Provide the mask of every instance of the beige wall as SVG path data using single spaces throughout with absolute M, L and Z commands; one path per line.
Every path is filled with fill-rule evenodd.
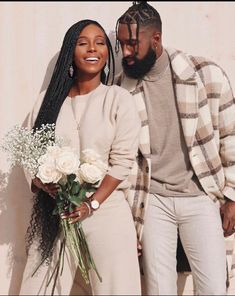
M 48 66 L 54 56 L 60 48 L 66 30 L 74 23 L 81 19 L 88 18 L 98 20 L 111 36 L 114 29 L 116 20 L 131 4 L 131 2 L 85 2 L 76 2 L 18 2 L 0 2 L 0 121 L 1 125 L 0 138 L 15 124 L 22 122 L 31 108 L 39 92 L 43 85 Z M 166 46 L 172 46 L 192 54 L 205 56 L 221 65 L 230 77 L 234 89 L 235 87 L 235 29 L 234 25 L 235 3 L 221 2 L 149 2 L 158 10 L 163 20 L 163 41 Z M 7 185 L 4 181 L 9 168 L 4 156 L 1 152 L 0 159 L 0 265 L 0 275 L 1 281 L 0 294 L 17 294 L 20 283 L 20 277 L 25 263 L 24 242 L 24 234 L 28 221 L 30 209 L 30 194 L 27 189 L 27 185 L 20 170 L 15 170 L 10 174 Z

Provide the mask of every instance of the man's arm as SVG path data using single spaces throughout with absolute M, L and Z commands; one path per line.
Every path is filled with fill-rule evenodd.
M 223 191 L 225 198 L 226 202 L 221 208 L 221 214 L 223 221 L 224 236 L 229 236 L 235 232 L 235 171 L 235 102 L 232 90 L 228 78 L 224 73 L 224 79 L 219 109 L 219 119 L 220 141 L 220 154 L 225 176 L 225 185 Z

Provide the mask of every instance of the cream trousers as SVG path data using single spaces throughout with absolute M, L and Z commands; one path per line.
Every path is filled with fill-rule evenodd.
M 102 279 L 102 284 L 98 279 L 94 271 L 90 273 L 92 292 L 89 290 L 89 286 L 84 285 L 72 258 L 67 250 L 65 258 L 65 264 L 63 273 L 59 280 L 55 290 L 55 295 L 92 295 L 130 295 L 141 295 L 139 266 L 137 252 L 137 238 L 131 211 L 122 191 L 117 190 L 101 205 L 100 209 L 95 212 L 81 223 L 85 233 L 89 248 Z M 44 265 L 32 279 L 31 274 L 38 262 L 38 253 L 31 251 L 31 255 L 28 260 L 25 270 L 20 295 L 50 295 L 52 284 L 48 287 L 45 286 L 45 278 L 48 278 L 51 273 L 52 268 L 49 269 Z
M 150 199 L 147 211 L 143 236 L 143 263 L 146 291 L 147 295 L 177 295 L 176 249 L 177 247 L 177 234 L 178 230 L 186 254 L 189 261 L 195 283 L 197 295 L 226 295 L 226 252 L 221 220 L 219 212 L 219 206 L 212 201 L 208 196 L 184 197 L 165 197 L 154 194 L 150 194 Z

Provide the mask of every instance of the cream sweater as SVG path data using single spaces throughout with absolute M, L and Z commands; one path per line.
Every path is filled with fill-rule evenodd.
M 141 125 L 137 110 L 133 99 L 127 90 L 115 85 L 111 86 L 100 84 L 96 89 L 85 95 L 77 96 L 73 98 L 67 97 L 62 106 L 56 124 L 56 134 L 63 137 L 68 145 L 72 146 L 77 149 L 78 153 L 85 149 L 92 149 L 101 155 L 102 160 L 106 162 L 110 168 L 108 174 L 120 180 L 126 179 L 130 172 L 137 153 L 140 128 Z M 45 93 L 44 91 L 39 97 L 29 117 L 27 126 L 32 128 L 35 121 Z M 127 182 L 122 182 L 121 188 L 127 187 Z

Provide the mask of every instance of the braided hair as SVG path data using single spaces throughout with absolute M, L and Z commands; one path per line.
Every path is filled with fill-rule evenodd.
M 109 53 L 108 62 L 108 69 L 112 69 L 111 85 L 113 82 L 115 70 L 114 59 L 111 43 L 102 26 L 98 22 L 87 19 L 78 22 L 71 26 L 65 35 L 61 49 L 48 87 L 35 122 L 33 129 L 40 128 L 42 124 L 51 123 L 56 123 L 57 118 L 61 107 L 71 88 L 75 82 L 77 73 L 73 76 L 69 72 L 71 65 L 75 68 L 75 72 L 77 72 L 73 60 L 74 53 L 78 37 L 83 29 L 88 25 L 93 24 L 101 28 L 105 35 Z M 60 227 L 60 216 L 51 214 L 55 207 L 55 200 L 44 191 L 40 190 L 35 196 L 31 218 L 26 237 L 26 248 L 28 252 L 33 242 L 34 238 L 38 237 L 39 243 L 38 248 L 40 252 L 42 260 L 49 263 L 52 257 L 56 239 L 58 238 L 61 230 Z M 101 74 L 101 83 L 108 84 L 110 76 L 110 71 L 106 74 L 103 67 Z
M 132 34 L 130 25 L 133 24 L 137 24 L 136 33 L 137 42 L 138 40 L 140 26 L 152 26 L 156 28 L 161 34 L 162 30 L 162 25 L 161 18 L 157 10 L 147 3 L 147 1 L 133 1 L 133 2 L 132 6 L 128 8 L 128 9 L 117 21 L 115 30 L 116 34 L 116 38 L 115 51 L 117 54 L 119 51 L 119 42 L 117 37 L 119 24 L 127 24 L 129 33 L 129 38 L 131 41 L 132 37 Z

